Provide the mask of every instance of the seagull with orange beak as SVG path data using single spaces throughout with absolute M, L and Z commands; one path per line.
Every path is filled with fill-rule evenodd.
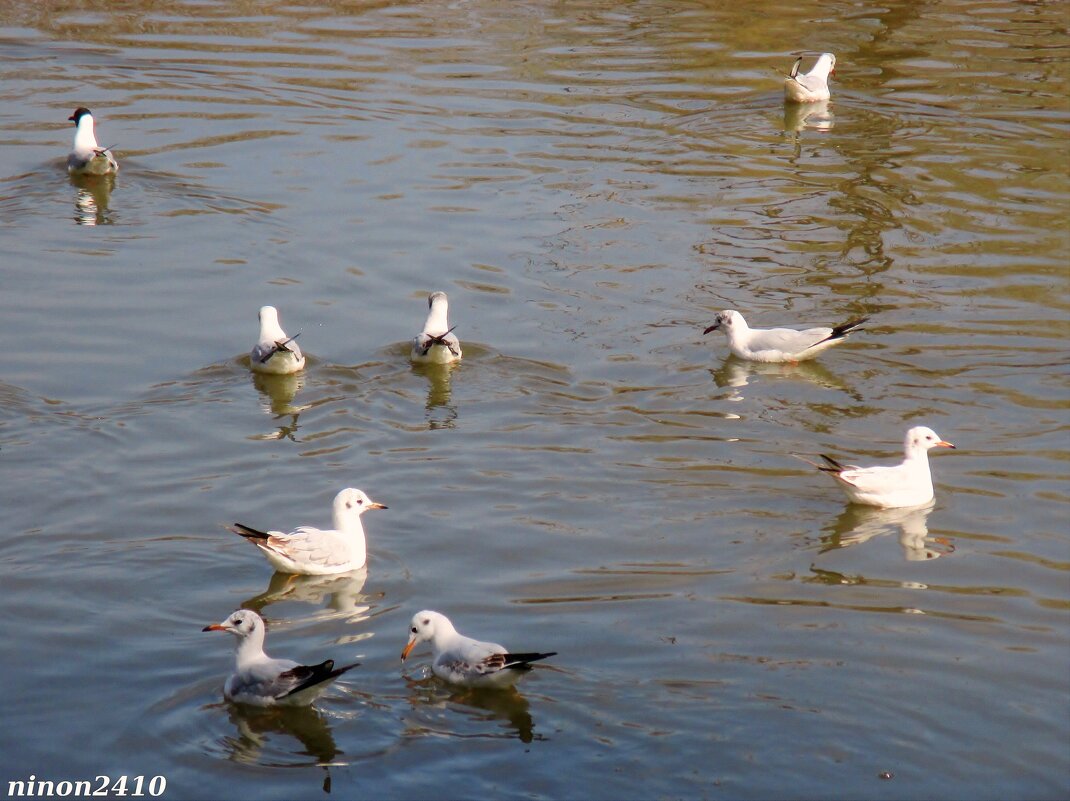
M 797 59 L 790 72 L 785 78 L 784 83 L 785 99 L 790 102 L 803 103 L 816 102 L 830 99 L 831 95 L 828 85 L 828 77 L 835 73 L 836 57 L 831 53 L 822 53 L 809 73 L 800 75 L 799 71 L 802 60 L 801 56 Z
M 333 529 L 323 530 L 309 526 L 301 526 L 288 533 L 277 531 L 261 531 L 239 523 L 226 528 L 240 535 L 257 547 L 277 570 L 289 573 L 311 575 L 329 575 L 357 570 L 367 564 L 366 541 L 360 515 L 369 510 L 387 509 L 385 505 L 372 501 L 362 490 L 347 487 L 337 494 L 333 503 Z
M 356 663 L 335 669 L 333 660 L 329 659 L 317 665 L 307 666 L 288 659 L 273 659 L 264 653 L 265 625 L 263 620 L 255 611 L 240 608 L 222 622 L 204 627 L 202 631 L 225 631 L 238 637 L 236 648 L 236 671 L 228 677 L 224 685 L 224 695 L 227 700 L 262 707 L 281 705 L 307 705 L 338 677 L 360 663 Z
M 893 508 L 921 506 L 933 500 L 934 494 L 927 452 L 934 447 L 956 448 L 953 444 L 943 440 L 929 427 L 917 426 L 908 430 L 904 444 L 905 459 L 902 463 L 892 466 L 861 467 L 843 464 L 824 454 L 819 455 L 826 464 L 820 464 L 796 453 L 796 457 L 830 475 L 836 480 L 852 502 L 882 508 Z
M 511 685 L 524 673 L 532 669 L 533 662 L 556 655 L 556 652 L 538 653 L 510 653 L 505 647 L 495 643 L 483 642 L 461 635 L 446 616 L 434 611 L 424 610 L 413 616 L 410 626 L 408 642 L 401 654 L 402 662 L 406 659 L 418 643 L 430 641 L 433 654 L 432 671 L 435 676 L 451 684 L 473 687 L 501 687 Z

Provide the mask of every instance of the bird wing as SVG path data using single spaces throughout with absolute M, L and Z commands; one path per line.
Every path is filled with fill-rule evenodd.
M 260 342 L 256 344 L 252 350 L 251 355 L 252 360 L 261 363 L 265 363 L 276 353 L 281 351 L 293 353 L 296 359 L 300 360 L 303 356 L 299 346 L 295 341 L 300 334 L 299 333 L 284 340 Z
M 854 487 L 863 492 L 872 493 L 878 493 L 887 492 L 898 487 L 903 480 L 901 465 L 896 466 L 852 467 L 834 474 L 839 480 Z
M 470 678 L 488 677 L 508 669 L 529 670 L 532 662 L 555 655 L 557 652 L 539 653 L 534 652 L 513 654 L 499 644 L 476 641 L 467 639 L 441 654 L 436 661 L 438 666 L 454 674 Z
M 826 339 L 832 332 L 832 328 L 814 328 L 801 331 L 784 328 L 775 328 L 766 330 L 752 330 L 752 335 L 748 344 L 751 351 L 757 352 L 769 350 L 773 350 L 785 353 L 802 353 L 814 345 Z
M 422 356 L 426 356 L 432 347 L 436 345 L 442 345 L 448 348 L 454 356 L 460 356 L 460 346 L 459 339 L 452 333 L 456 327 L 455 325 L 443 334 L 439 335 L 433 335 L 426 332 L 422 332 L 414 338 L 413 346 Z
M 242 695 L 281 700 L 333 679 L 359 664 L 355 663 L 338 669 L 334 669 L 334 661 L 329 659 L 317 665 L 307 666 L 287 659 L 271 659 L 251 667 L 241 673 L 233 675 L 228 686 L 229 693 L 233 698 Z
M 335 531 L 325 531 L 312 527 L 300 527 L 286 534 L 272 531 L 266 540 L 256 542 L 259 546 L 300 564 L 333 567 L 344 565 L 350 560 L 350 552 L 346 544 L 341 538 L 346 536 Z

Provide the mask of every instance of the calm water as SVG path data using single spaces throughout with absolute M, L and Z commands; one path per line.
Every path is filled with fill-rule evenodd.
M 11 780 L 165 775 L 168 798 L 621 798 L 1055 798 L 1070 795 L 1070 576 L 1067 389 L 1070 40 L 1064 3 L 438 2 L 417 3 L 22 2 L 0 10 L 0 338 L 0 438 L 5 711 L 0 733 L 0 788 Z M 364 663 L 309 710 L 257 714 L 223 704 L 220 687 L 232 664 L 230 639 L 199 631 L 242 604 L 263 610 L 272 652 L 312 662 L 331 656 Z M 342 579 L 285 581 L 222 523 L 282 527 L 327 523 L 334 492 L 352 484 L 391 508 L 367 517 L 368 570 Z M 561 652 L 509 694 L 454 694 L 426 677 L 427 649 L 399 668 L 408 617 L 425 606 L 449 613 L 462 629 L 520 648 Z M 909 423 L 925 421 L 960 449 L 933 455 L 938 498 L 933 509 L 886 514 L 850 508 L 836 487 L 788 454 L 826 451 L 864 462 L 895 458 Z M 739 308 L 756 324 L 834 323 L 868 313 L 869 329 L 811 365 L 755 366 L 728 360 L 724 339 L 700 333 L 720 308 Z M 274 303 L 311 358 L 300 379 L 253 380 L 245 360 L 262 304 Z M 431 289 L 446 289 L 467 357 L 454 371 L 414 369 L 405 357 Z M 833 103 L 809 118 L 784 112 L 777 75 L 801 48 L 836 52 Z M 76 105 L 94 109 L 102 144 L 114 144 L 123 168 L 112 188 L 71 183 L 63 166 Z

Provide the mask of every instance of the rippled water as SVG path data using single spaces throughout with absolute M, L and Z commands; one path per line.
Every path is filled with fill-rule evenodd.
M 130 3 L 7 2 L 0 13 L 0 287 L 0 436 L 5 713 L 0 733 L 0 788 L 13 779 L 165 775 L 168 798 L 663 797 L 1056 798 L 1070 794 L 1067 369 L 1069 44 L 1064 4 L 1006 2 L 732 4 L 712 2 Z M 269 651 L 300 659 L 363 662 L 310 710 L 253 713 L 221 701 L 231 644 L 199 630 L 245 604 L 269 619 Z M 326 524 L 333 494 L 356 485 L 391 508 L 367 517 L 370 567 L 353 577 L 285 580 L 221 524 Z M 427 677 L 427 649 L 399 669 L 409 616 L 438 607 L 471 634 L 558 653 L 510 694 L 452 692 Z M 960 447 L 932 458 L 938 497 L 932 509 L 892 512 L 860 510 L 790 453 L 832 452 L 862 462 L 896 458 L 904 430 L 919 419 Z M 722 308 L 738 308 L 756 325 L 834 323 L 869 314 L 868 330 L 802 366 L 741 364 L 704 328 Z M 260 304 L 274 303 L 311 358 L 299 379 L 253 379 L 246 366 Z M 453 371 L 409 366 L 406 341 L 421 325 L 428 290 L 446 289 L 466 357 Z M 802 48 L 837 52 L 833 102 L 809 115 L 784 110 L 777 76 Z M 63 166 L 76 105 L 95 110 L 101 142 L 114 145 L 123 168 L 112 186 L 69 181 Z

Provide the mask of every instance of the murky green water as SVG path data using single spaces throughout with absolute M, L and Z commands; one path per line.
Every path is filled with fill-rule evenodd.
M 714 2 L 130 3 L 17 2 L 0 5 L 0 338 L 0 503 L 5 702 L 0 781 L 165 775 L 168 798 L 621 798 L 1055 798 L 1070 795 L 1070 551 L 1067 521 L 1068 58 L 1065 4 L 1004 2 L 734 4 Z M 199 631 L 240 605 L 259 607 L 270 622 L 269 651 L 300 659 L 363 662 L 309 711 L 253 714 L 221 702 L 231 643 Z M 326 524 L 335 491 L 357 485 L 391 509 L 368 517 L 368 570 L 345 579 L 285 581 L 223 524 Z M 426 677 L 427 650 L 399 669 L 408 617 L 425 606 L 449 613 L 463 630 L 520 648 L 560 652 L 510 695 L 452 693 Z M 932 457 L 938 496 L 933 510 L 885 514 L 849 508 L 835 486 L 788 454 L 830 452 L 863 462 L 894 458 L 909 423 L 922 420 L 960 448 Z M 755 324 L 835 323 L 867 313 L 869 329 L 813 364 L 761 366 L 727 360 L 724 340 L 700 333 L 720 308 L 738 308 Z M 252 379 L 244 361 L 262 304 L 275 304 L 311 359 L 296 381 Z M 447 290 L 466 359 L 450 373 L 409 366 L 406 353 L 431 289 Z M 833 102 L 811 118 L 784 112 L 777 75 L 801 48 L 838 54 Z M 63 169 L 76 105 L 95 110 L 101 142 L 114 145 L 123 168 L 111 189 L 73 184 Z

